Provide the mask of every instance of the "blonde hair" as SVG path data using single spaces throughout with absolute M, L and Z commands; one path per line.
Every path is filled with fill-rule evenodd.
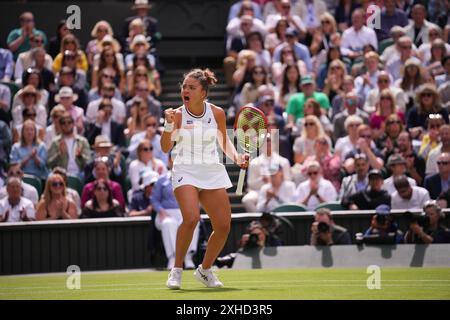
M 322 22 L 324 20 L 329 20 L 331 22 L 332 30 L 331 34 L 333 34 L 337 32 L 337 24 L 335 18 L 330 13 L 326 12 L 320 16 L 320 21 Z
M 63 176 L 59 174 L 50 174 L 46 182 L 44 191 L 42 197 L 41 201 L 49 203 L 52 199 L 51 184 L 55 178 L 59 179 L 62 181 L 63 185 L 63 196 L 66 197 L 66 184 L 65 180 Z
M 35 135 L 34 136 L 33 144 L 40 144 L 41 142 L 38 136 L 38 133 L 35 121 L 29 119 L 25 121 L 24 121 L 22 125 L 20 141 L 21 146 L 25 146 L 24 131 L 25 126 L 29 124 L 30 125 L 33 127 Z
M 98 28 L 102 27 L 102 26 L 106 28 L 107 30 L 107 34 L 111 36 L 112 38 L 114 35 L 113 30 L 111 26 L 108 21 L 103 20 L 101 20 L 96 23 L 91 32 L 91 37 L 95 38 L 97 36 Z
M 379 102 L 378 100 L 379 105 L 377 109 L 376 114 L 381 115 L 381 97 L 384 96 L 389 96 L 389 97 L 391 101 L 391 114 L 395 114 L 397 109 L 396 104 L 394 103 L 396 103 L 394 95 L 390 89 L 388 88 L 382 90 L 379 97 Z
M 135 18 L 137 19 L 132 20 L 129 25 L 129 30 L 128 28 L 129 32 L 133 27 L 137 27 L 141 28 L 141 34 L 145 35 L 146 33 L 145 26 L 143 22 L 140 18 Z
M 314 115 L 309 115 L 304 118 L 304 121 L 305 125 L 308 120 L 309 120 L 313 121 L 316 125 L 317 129 L 317 136 L 314 138 L 318 138 L 326 135 L 324 131 L 323 127 L 318 117 Z M 303 125 L 302 133 L 301 134 L 301 138 L 306 139 L 307 137 L 306 127 L 307 126 Z

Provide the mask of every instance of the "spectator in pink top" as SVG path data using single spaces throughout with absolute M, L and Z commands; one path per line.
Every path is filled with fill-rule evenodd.
M 109 179 L 110 167 L 107 157 L 100 157 L 95 160 L 94 169 L 94 175 L 96 180 L 85 185 L 82 193 L 81 202 L 81 207 L 84 208 L 86 203 L 90 200 L 93 199 L 94 193 L 95 182 L 100 179 L 104 179 L 109 185 L 109 187 L 112 191 L 112 197 L 119 202 L 121 208 L 124 209 L 125 207 L 125 201 L 122 189 L 120 184 L 116 182 Z

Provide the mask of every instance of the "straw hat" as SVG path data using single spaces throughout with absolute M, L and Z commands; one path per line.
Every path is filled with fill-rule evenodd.
M 62 87 L 59 91 L 58 94 L 55 95 L 55 102 L 59 103 L 62 97 L 72 97 L 74 102 L 75 101 L 78 99 L 78 95 L 74 93 L 73 92 L 72 88 L 65 86 L 66 87 Z
M 148 3 L 148 0 L 135 0 L 134 5 L 132 7 L 133 10 L 142 9 L 149 9 L 151 8 L 151 4 Z
M 133 50 L 134 50 L 135 45 L 139 44 L 140 43 L 144 44 L 146 46 L 146 50 L 147 50 L 151 47 L 150 46 L 147 40 L 147 39 L 144 35 L 140 34 L 134 37 L 130 45 L 130 49 Z
M 41 96 L 40 92 L 33 86 L 32 85 L 28 85 L 21 89 L 19 95 L 19 96 L 22 101 L 25 94 L 31 94 L 35 96 L 36 97 L 36 101 L 39 101 Z

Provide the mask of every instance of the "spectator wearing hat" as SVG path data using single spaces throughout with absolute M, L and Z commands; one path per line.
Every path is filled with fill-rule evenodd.
M 363 47 L 370 44 L 376 51 L 378 48 L 378 44 L 375 31 L 372 29 L 364 25 L 365 22 L 364 17 L 364 11 L 359 8 L 354 10 L 351 18 L 352 22 L 352 26 L 344 31 L 342 35 L 341 47 L 341 51 L 342 55 L 347 57 L 353 59 L 363 56 Z
M 405 32 L 403 27 L 397 26 L 393 26 L 390 30 L 390 37 L 393 41 L 393 44 L 385 48 L 382 53 L 380 58 L 383 63 L 386 64 L 392 60 L 394 60 L 399 57 L 400 53 L 400 49 L 398 46 L 398 40 L 403 36 L 405 36 Z
M 322 208 L 315 211 L 314 220 L 311 226 L 311 234 L 310 245 L 319 246 L 342 245 L 347 245 L 351 244 L 351 238 L 349 232 L 343 227 L 336 224 L 333 219 L 331 212 L 328 208 Z
M 334 201 L 337 199 L 337 193 L 335 188 L 331 182 L 327 180 L 322 177 L 321 168 L 320 164 L 316 161 L 311 161 L 306 164 L 306 174 L 308 178 L 307 180 L 299 184 L 297 188 L 295 193 L 295 197 L 296 201 L 306 206 L 310 210 L 314 210 L 319 204 L 327 202 Z
M 75 133 L 74 128 L 74 121 L 70 113 L 66 112 L 59 118 L 62 134 L 57 136 L 53 139 L 48 151 L 48 156 L 47 165 L 52 169 L 58 166 L 66 169 L 69 176 L 77 176 L 83 179 L 83 170 L 86 164 L 90 161 L 91 157 L 90 148 L 87 139 L 80 135 Z
M 126 40 L 129 35 L 130 23 L 136 19 L 140 19 L 143 22 L 145 34 L 151 37 L 151 43 L 153 47 L 161 38 L 161 34 L 158 30 L 158 20 L 148 14 L 151 8 L 151 4 L 149 4 L 148 0 L 135 0 L 133 5 L 131 9 L 136 13 L 133 16 L 127 17 L 124 21 L 121 35 L 122 39 L 122 46 L 125 47 Z
M 147 174 L 151 176 L 150 181 L 156 181 L 151 198 L 151 203 L 156 214 L 156 216 L 152 216 L 154 219 L 156 229 L 160 230 L 166 255 L 168 261 L 167 268 L 170 269 L 174 266 L 175 260 L 175 255 L 177 232 L 178 228 L 182 222 L 183 218 L 178 203 L 175 198 L 173 191 L 171 179 L 171 171 L 170 171 L 162 175 L 158 178 L 155 174 L 155 172 L 149 172 L 142 177 L 145 182 Z M 193 232 L 192 240 L 189 245 L 184 261 L 184 268 L 191 269 L 195 268 L 193 260 L 193 256 L 197 250 L 199 235 L 199 224 L 198 222 Z M 172 167 L 172 160 L 169 156 L 169 171 Z
M 369 166 L 369 162 L 367 157 L 364 153 L 360 153 L 355 155 L 354 161 L 355 173 L 351 175 L 344 177 L 342 181 L 338 199 L 344 204 L 348 204 L 349 197 L 358 192 L 363 191 L 367 189 L 369 180 L 368 178 Z
M 402 176 L 406 174 L 406 165 L 407 167 L 406 159 L 399 154 L 393 154 L 388 158 L 387 165 L 388 168 L 392 174 L 390 177 L 384 180 L 383 187 L 384 190 L 388 191 L 388 193 L 392 195 L 396 190 L 394 183 L 396 177 Z M 407 178 L 409 184 L 414 187 L 416 186 L 416 181 L 408 176 Z
M 0 222 L 12 222 L 27 221 L 31 221 L 35 220 L 35 209 L 33 203 L 22 195 L 22 190 L 21 179 L 14 177 L 8 179 L 6 186 L 7 196 L 0 201 Z
M 391 203 L 393 209 L 401 209 L 405 210 L 414 209 L 421 209 L 428 200 L 430 200 L 429 192 L 423 188 L 411 185 L 410 180 L 406 175 L 401 175 L 394 178 L 394 184 L 395 190 L 392 194 Z
M 23 104 L 20 104 L 13 108 L 12 112 L 13 126 L 20 126 L 23 122 L 23 110 L 27 109 L 37 114 L 36 123 L 42 127 L 46 127 L 47 119 L 47 112 L 45 107 L 39 103 L 40 98 L 40 94 L 38 90 L 32 85 L 26 85 L 22 90 L 19 97 Z
M 282 58 L 282 51 L 285 45 L 285 44 L 289 45 L 295 54 L 296 60 L 300 60 L 304 62 L 306 66 L 308 72 L 312 72 L 312 65 L 311 58 L 308 47 L 298 42 L 298 32 L 294 29 L 290 27 L 286 31 L 285 38 L 286 36 L 286 41 L 277 46 L 274 51 L 273 56 L 273 62 L 280 62 Z
M 85 135 L 92 146 L 95 139 L 98 135 L 102 135 L 108 137 L 112 144 L 119 147 L 124 147 L 125 143 L 124 128 L 122 124 L 118 123 L 112 119 L 113 106 L 111 99 L 104 98 L 100 104 L 98 110 L 96 119 L 95 124 L 90 124 L 87 129 Z
M 93 160 L 89 161 L 86 165 L 84 169 L 84 181 L 87 183 L 95 180 L 94 171 L 95 160 L 101 158 L 107 158 L 110 166 L 110 172 L 109 179 L 117 182 L 121 185 L 125 184 L 124 183 L 125 172 L 126 170 L 125 159 L 122 154 L 120 150 L 113 150 L 113 145 L 108 137 L 102 135 L 98 135 L 95 139 L 93 147 L 94 149 Z
M 10 162 L 7 169 L 7 179 L 18 178 L 21 182 L 22 196 L 27 199 L 31 201 L 34 206 L 36 206 L 39 200 L 39 196 L 36 188 L 31 185 L 26 183 L 22 180 L 24 175 L 20 162 Z M 0 190 L 0 199 L 4 199 L 8 194 L 6 186 L 3 186 Z
M 438 173 L 431 175 L 426 177 L 424 181 L 424 188 L 428 190 L 430 194 L 431 199 L 436 199 L 441 193 L 446 191 L 449 189 L 450 169 L 450 154 L 445 152 L 440 154 L 437 161 L 438 169 Z
M 363 236 L 363 242 L 371 244 L 394 244 L 399 243 L 403 241 L 403 236 L 402 232 L 398 228 L 398 226 L 393 219 L 393 217 L 390 212 L 391 209 L 389 205 L 383 204 L 379 204 L 375 209 L 375 213 L 372 217 L 370 227 L 365 232 Z
M 21 140 L 21 136 L 24 123 L 28 120 L 32 120 L 35 126 L 35 127 L 39 140 L 43 141 L 45 137 L 45 129 L 35 122 L 37 115 L 35 111 L 31 109 L 23 109 L 22 114 L 23 123 L 16 127 L 12 127 L 12 138 L 13 144 L 18 142 Z
M 351 210 L 372 210 L 382 204 L 390 206 L 391 201 L 391 197 L 387 191 L 383 189 L 383 176 L 381 171 L 377 169 L 373 169 L 369 172 L 368 177 L 369 181 L 367 189 L 357 192 L 349 196 L 349 198 L 344 202 L 342 204 L 347 207 Z
M 35 22 L 33 13 L 29 12 L 23 12 L 19 18 L 20 24 L 20 28 L 13 29 L 9 34 L 6 41 L 9 49 L 14 54 L 14 60 L 17 60 L 18 55 L 23 52 L 30 50 L 31 46 L 30 40 L 33 35 L 37 35 L 41 36 L 45 45 L 48 41 L 44 32 L 35 28 Z
M 256 207 L 258 212 L 270 212 L 276 207 L 281 205 L 285 203 L 293 202 L 296 188 L 295 183 L 291 181 L 285 180 L 283 176 L 283 167 L 279 165 L 278 167 L 270 168 L 270 178 L 269 182 L 263 185 L 260 190 L 259 193 L 257 205 Z
M 73 104 L 78 100 L 78 94 L 74 93 L 71 87 L 62 87 L 59 91 L 55 96 L 55 102 L 60 103 L 71 116 L 75 123 L 75 127 L 78 134 L 83 135 L 84 133 L 84 113 L 83 109 Z
M 445 213 L 443 213 L 441 208 L 436 201 L 431 200 L 427 201 L 423 207 L 424 214 L 429 222 L 427 225 L 421 226 L 416 222 L 410 224 L 409 229 L 406 233 L 404 239 L 406 243 L 424 244 L 437 243 L 450 243 L 450 231 L 445 225 Z
M 138 190 L 135 190 L 132 195 L 132 199 L 129 208 L 129 212 L 128 216 L 132 217 L 139 216 L 152 216 L 154 209 L 152 203 L 153 191 L 155 183 L 158 181 L 158 174 L 151 170 L 147 170 L 143 172 L 141 179 L 141 183 Z
M 287 108 L 288 120 L 288 126 L 293 127 L 297 120 L 304 117 L 304 104 L 308 98 L 312 98 L 318 102 L 321 106 L 322 112 L 326 113 L 330 107 L 330 103 L 328 97 L 324 93 L 315 91 L 315 84 L 313 79 L 311 75 L 306 75 L 301 77 L 301 93 L 293 94 L 290 98 L 288 102 Z
M 48 105 L 49 92 L 45 89 L 41 71 L 35 68 L 27 68 L 21 75 L 21 81 L 22 87 L 26 87 L 27 85 L 31 85 L 39 91 L 40 96 L 38 104 L 40 104 L 45 107 Z M 23 89 L 21 89 L 13 96 L 12 109 L 13 109 L 17 106 L 24 103 L 20 97 Z M 8 100 L 8 106 L 10 101 Z
M 146 56 L 148 60 L 151 67 L 155 68 L 156 61 L 154 56 L 150 53 L 150 45 L 145 36 L 141 34 L 139 34 L 134 37 L 130 45 L 130 50 L 131 52 L 125 56 L 125 64 L 127 69 L 132 69 L 133 61 L 134 56 L 138 54 Z
M 111 164 L 109 161 L 108 157 L 99 157 L 94 160 L 93 176 L 95 176 L 95 180 L 89 183 L 84 186 L 81 198 L 81 207 L 84 208 L 86 204 L 89 200 L 93 199 L 94 195 L 94 189 L 97 181 L 101 180 L 105 181 L 109 188 L 111 192 L 112 197 L 119 203 L 122 209 L 125 209 L 125 201 L 121 185 L 117 182 L 110 179 Z
M 67 66 L 63 66 L 60 71 L 56 76 L 56 85 L 53 91 L 50 92 L 48 106 L 50 110 L 58 103 L 55 101 L 55 97 L 58 93 L 62 87 L 70 87 L 74 93 L 78 96 L 77 102 L 77 106 L 78 106 L 84 110 L 86 109 L 88 102 L 88 97 L 85 88 L 79 88 L 75 87 L 76 75 L 76 69 Z

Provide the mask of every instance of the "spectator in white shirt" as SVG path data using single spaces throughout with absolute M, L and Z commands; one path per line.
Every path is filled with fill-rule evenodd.
M 1 200 L 0 201 L 0 222 L 10 222 L 29 221 L 33 221 L 35 218 L 35 209 L 32 202 L 26 198 L 22 196 L 22 190 L 21 179 L 14 177 L 8 179 L 6 187 L 8 196 Z
M 299 16 L 291 13 L 291 0 L 282 0 L 280 6 L 277 7 L 277 13 L 268 15 L 266 21 L 265 21 L 268 32 L 274 32 L 276 24 L 277 24 L 278 20 L 282 18 L 282 17 L 286 18 L 290 26 L 291 27 L 295 28 L 300 35 L 300 38 L 303 38 L 307 31 L 303 21 Z
M 267 184 L 270 180 L 269 173 L 271 167 L 276 167 L 281 166 L 283 169 L 283 176 L 285 180 L 290 181 L 291 179 L 291 169 L 289 160 L 279 155 L 277 147 L 274 143 L 270 134 L 266 138 L 266 143 L 263 147 L 263 151 L 261 155 L 251 160 L 248 170 L 247 178 L 248 192 L 242 199 L 242 203 L 243 203 L 247 212 L 256 212 L 259 191 L 263 185 Z
M 269 212 L 278 206 L 289 202 L 293 201 L 296 187 L 294 182 L 285 180 L 283 176 L 283 168 L 280 164 L 278 167 L 274 168 L 270 171 L 270 182 L 262 186 L 259 192 L 257 207 L 257 211 L 264 212 Z
M 396 81 L 401 78 L 401 72 L 402 68 L 406 63 L 408 59 L 414 59 L 417 63 L 421 64 L 420 60 L 414 57 L 413 58 L 413 53 L 412 40 L 406 36 L 402 36 L 398 41 L 398 45 L 400 52 L 399 57 L 395 59 L 390 60 L 390 62 L 386 64 L 386 69 L 389 73 L 394 81 Z
M 342 36 L 341 45 L 341 51 L 342 55 L 346 56 L 352 59 L 358 58 L 363 55 L 363 46 L 370 44 L 373 48 L 378 49 L 378 44 L 376 34 L 373 29 L 364 26 L 364 12 L 361 8 L 354 10 L 352 17 L 352 27 L 344 31 Z
M 391 170 L 392 174 L 390 177 L 384 180 L 383 187 L 384 190 L 388 191 L 389 194 L 393 194 L 396 190 L 394 185 L 394 181 L 396 177 L 402 176 L 406 174 L 407 167 L 407 163 L 405 158 L 404 158 L 399 154 L 393 154 L 388 158 L 387 167 Z M 406 178 L 411 186 L 416 186 L 415 180 L 409 177 Z
M 116 87 L 114 83 L 108 83 L 101 86 L 100 93 L 101 97 L 89 103 L 87 107 L 86 114 L 86 121 L 89 123 L 95 123 L 99 107 L 102 101 L 102 99 L 107 98 L 111 99 L 111 102 L 113 106 L 112 119 L 118 123 L 124 125 L 126 118 L 126 109 L 124 103 L 118 99 L 114 97 L 114 92 L 115 94 Z
M 18 178 L 21 180 L 22 190 L 22 196 L 28 199 L 32 202 L 35 207 L 39 200 L 39 196 L 36 188 L 22 181 L 24 174 L 23 170 L 22 170 L 19 162 L 15 163 L 11 162 L 8 167 L 7 176 L 8 179 L 13 178 Z M 0 199 L 4 199 L 7 195 L 7 190 L 5 185 L 0 190 Z
M 425 188 L 415 186 L 411 186 L 408 178 L 404 175 L 395 177 L 394 182 L 395 187 L 396 191 L 392 194 L 391 199 L 391 209 L 401 209 L 405 210 L 414 209 L 422 209 L 427 200 L 430 200 L 429 192 Z
M 337 196 L 336 190 L 332 183 L 322 177 L 320 164 L 316 161 L 310 161 L 307 165 L 307 172 L 308 180 L 305 181 L 299 184 L 298 188 L 297 188 L 295 197 L 296 201 L 306 206 L 310 210 L 314 210 L 319 204 L 336 200 Z

